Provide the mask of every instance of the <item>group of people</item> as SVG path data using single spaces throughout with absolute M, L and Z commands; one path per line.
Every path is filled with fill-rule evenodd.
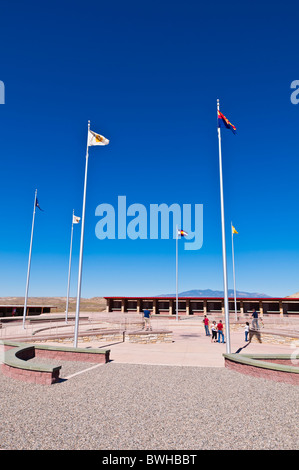
M 216 322 L 217 321 L 213 321 L 211 325 L 212 337 L 210 333 L 209 326 L 210 321 L 206 315 L 204 315 L 203 323 L 204 323 L 205 330 L 206 336 L 211 336 L 211 343 L 212 342 L 220 342 L 220 338 L 222 338 L 222 342 L 226 342 L 224 340 L 223 325 L 221 320 L 220 319 L 217 325 Z M 258 312 L 254 309 L 253 308 L 252 319 L 252 328 L 257 330 L 261 327 L 259 327 L 258 318 Z M 249 322 L 246 322 L 245 327 L 245 342 L 249 341 L 248 337 L 250 328 Z M 218 340 L 217 337 L 217 333 L 218 335 Z
M 217 321 L 213 321 L 211 325 L 211 329 L 212 335 L 211 335 L 209 327 L 210 322 L 207 316 L 205 314 L 203 321 L 205 329 L 206 335 L 207 336 L 211 336 L 211 342 L 219 342 L 225 343 L 224 339 L 223 324 L 221 320 L 220 319 L 217 325 L 216 322 Z
M 206 336 L 211 336 L 211 343 L 212 342 L 225 343 L 224 336 L 224 331 L 223 333 L 224 326 L 221 320 L 219 320 L 218 325 L 214 320 L 209 328 L 210 321 L 205 314 L 203 320 Z M 146 309 L 143 311 L 143 315 L 144 323 L 143 328 L 147 331 L 152 330 L 151 323 L 150 318 L 151 320 L 151 312 Z M 252 315 L 252 329 L 259 329 L 258 318 L 258 313 L 254 308 Z M 245 341 L 248 342 L 249 328 L 250 330 L 249 322 L 246 322 L 245 327 Z M 210 331 L 210 327 L 211 328 L 212 336 Z

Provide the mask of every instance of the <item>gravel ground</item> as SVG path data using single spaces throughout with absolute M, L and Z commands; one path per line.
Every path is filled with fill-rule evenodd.
M 0 374 L 1 417 L 0 434 L 0 449 L 5 450 L 178 450 L 263 450 L 299 450 L 298 416 L 299 387 L 246 376 L 221 368 L 133 365 L 109 363 L 77 375 L 72 375 L 84 368 L 92 367 L 92 364 L 63 363 L 61 376 L 68 379 L 52 386 L 35 385 L 12 380 Z

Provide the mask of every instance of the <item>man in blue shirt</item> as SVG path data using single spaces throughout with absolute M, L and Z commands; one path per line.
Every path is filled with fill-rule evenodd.
M 253 308 L 252 319 L 253 319 L 252 322 L 252 327 L 255 329 L 259 329 L 258 320 L 258 312 L 254 309 Z
M 143 315 L 145 322 L 145 326 L 144 324 L 145 330 L 152 330 L 150 322 L 151 312 L 148 310 L 144 310 Z

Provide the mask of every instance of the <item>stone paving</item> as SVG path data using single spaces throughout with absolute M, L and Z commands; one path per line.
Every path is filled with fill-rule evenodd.
M 101 365 L 63 362 L 62 367 L 62 382 L 51 386 L 45 386 L 19 382 L 0 375 L 1 410 L 0 449 L 10 450 L 14 449 L 117 450 L 243 450 L 299 450 L 299 436 L 297 423 L 299 387 L 247 376 L 225 369 L 222 354 L 226 352 L 226 344 L 212 343 L 210 337 L 205 336 L 203 325 L 199 320 L 174 322 L 165 324 L 173 333 L 173 344 L 100 343 L 78 343 L 79 347 L 105 347 L 111 350 L 111 363 Z M 287 354 L 293 351 L 290 345 L 245 343 L 243 330 L 231 331 L 231 352 L 266 353 L 278 353 Z

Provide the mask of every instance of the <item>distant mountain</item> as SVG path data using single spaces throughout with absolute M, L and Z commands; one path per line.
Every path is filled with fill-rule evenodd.
M 299 292 L 297 292 L 292 295 L 286 296 L 286 298 L 298 298 L 299 296 Z
M 192 290 L 179 293 L 179 297 L 224 297 L 224 291 L 213 290 L 209 289 L 203 290 Z M 272 297 L 268 295 L 263 293 L 252 293 L 241 291 L 236 291 L 236 297 L 241 298 L 239 297 L 250 298 L 257 298 Z M 161 294 L 156 297 L 175 297 L 175 294 Z M 234 297 L 234 290 L 229 288 L 228 293 L 228 297 Z

